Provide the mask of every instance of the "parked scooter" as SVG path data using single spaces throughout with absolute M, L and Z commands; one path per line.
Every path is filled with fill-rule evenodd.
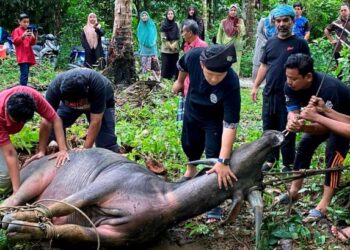
M 52 34 L 45 34 L 39 36 L 39 40 L 41 40 L 41 42 L 37 43 L 38 44 L 32 46 L 36 61 L 39 64 L 46 60 L 55 68 L 57 67 L 58 57 L 59 52 L 60 50 L 60 46 L 58 42 L 58 38 Z
M 83 47 L 81 46 L 76 46 L 71 50 L 69 63 L 68 66 L 70 68 L 84 67 L 85 57 L 85 51 Z M 105 38 L 106 37 L 101 37 L 101 41 L 104 54 L 104 57 L 99 58 L 94 65 L 91 65 L 92 68 L 97 68 L 101 70 L 105 68 L 107 64 L 108 51 L 109 43 L 109 39 Z

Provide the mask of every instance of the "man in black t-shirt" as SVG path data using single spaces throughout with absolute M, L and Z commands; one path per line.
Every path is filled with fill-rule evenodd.
M 58 75 L 49 86 L 46 93 L 46 99 L 57 112 L 63 122 L 63 127 L 66 128 L 72 125 L 80 115 L 84 113 L 89 121 L 89 126 L 84 144 L 84 148 L 91 148 L 95 142 L 97 147 L 105 148 L 117 152 L 118 148 L 116 142 L 115 127 L 114 92 L 110 81 L 105 77 L 99 73 L 91 69 L 77 68 L 65 72 Z M 50 128 L 47 123 L 43 128 L 49 135 Z
M 257 95 L 259 86 L 266 77 L 266 84 L 263 93 L 263 107 L 262 111 L 263 131 L 272 129 L 284 131 L 287 121 L 287 113 L 284 96 L 283 89 L 286 78 L 283 66 L 289 55 L 297 53 L 304 53 L 309 54 L 309 48 L 305 40 L 298 37 L 292 34 L 292 30 L 295 13 L 293 8 L 288 5 L 281 5 L 272 11 L 276 27 L 278 31 L 278 35 L 269 39 L 266 44 L 264 52 L 261 59 L 261 64 L 251 92 L 251 97 L 254 102 L 257 100 Z M 289 171 L 293 163 L 295 154 L 295 133 L 290 133 L 286 138 L 285 142 L 281 148 L 282 158 L 284 167 L 281 171 Z M 262 170 L 265 171 L 269 170 L 279 158 L 279 149 L 277 148 L 263 166 Z
M 230 67 L 236 59 L 235 49 L 233 45 L 226 47 L 222 45 L 213 45 L 207 48 L 194 48 L 187 53 L 179 60 L 178 65 L 180 72 L 178 79 L 173 86 L 173 92 L 178 94 L 183 88 L 183 82 L 188 73 L 191 84 L 190 84 L 186 100 L 182 136 L 182 147 L 188 158 L 191 161 L 200 159 L 204 150 L 207 158 L 218 158 L 218 161 L 209 173 L 216 172 L 218 176 L 219 187 L 221 187 L 222 182 L 226 188 L 233 183 L 236 178 L 228 165 L 239 119 L 240 109 L 240 89 L 238 77 Z M 188 164 L 183 180 L 189 179 L 195 175 L 196 171 L 196 167 Z
M 341 113 L 350 115 L 350 89 L 337 79 L 314 71 L 312 58 L 308 55 L 302 54 L 294 54 L 289 57 L 285 65 L 286 70 L 287 82 L 284 89 L 286 98 L 287 109 L 289 113 L 293 113 L 294 117 L 300 113 L 301 107 L 307 106 L 311 97 L 317 93 L 320 87 L 319 96 L 325 101 L 327 106 Z M 298 147 L 294 165 L 294 170 L 305 169 L 309 169 L 312 157 L 316 149 L 323 141 L 327 140 L 326 155 L 325 154 L 327 169 L 336 166 L 343 162 L 349 149 L 349 139 L 329 131 L 322 125 L 318 123 L 313 123 L 307 126 L 303 119 L 288 119 L 287 130 L 294 132 L 304 132 Z M 335 188 L 337 188 L 339 183 L 339 172 L 328 173 L 325 180 L 323 197 L 317 207 L 309 211 L 309 215 L 304 221 L 316 220 L 324 217 L 334 192 Z M 298 199 L 298 192 L 302 186 L 303 180 L 299 179 L 292 182 L 290 193 L 294 200 Z M 288 196 L 284 195 L 278 198 L 283 204 L 282 198 Z

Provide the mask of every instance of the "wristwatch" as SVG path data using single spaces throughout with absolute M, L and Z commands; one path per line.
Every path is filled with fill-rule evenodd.
M 219 157 L 217 161 L 223 164 L 228 166 L 230 163 L 230 159 L 220 158 Z

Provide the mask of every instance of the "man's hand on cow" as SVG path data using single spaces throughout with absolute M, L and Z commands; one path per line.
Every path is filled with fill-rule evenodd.
M 222 188 L 222 184 L 224 184 L 225 189 L 228 190 L 229 187 L 228 184 L 232 187 L 233 187 L 233 181 L 237 181 L 238 180 L 234 173 L 231 171 L 230 167 L 219 162 L 217 162 L 212 169 L 206 172 L 208 174 L 215 173 L 213 172 L 217 173 L 218 183 L 220 189 Z
M 83 151 L 87 149 L 88 148 L 86 148 L 82 146 L 78 147 L 72 149 L 73 151 L 78 153 Z
M 322 98 L 314 96 L 313 95 L 310 99 L 307 107 L 316 107 L 316 111 L 320 113 L 324 113 L 327 112 L 327 108 L 328 109 L 325 103 Z
M 25 167 L 30 163 L 35 160 L 39 159 L 45 156 L 45 152 L 43 152 L 39 151 L 39 152 L 28 159 L 23 163 L 21 169 Z
M 56 158 L 56 162 L 55 167 L 59 168 L 60 167 L 64 165 L 66 161 L 67 161 L 71 160 L 69 159 L 69 155 L 67 151 L 68 150 L 61 150 L 49 157 L 49 160 Z

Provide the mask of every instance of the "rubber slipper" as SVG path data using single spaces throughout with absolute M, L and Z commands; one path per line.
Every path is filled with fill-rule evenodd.
M 211 223 L 219 221 L 222 219 L 223 209 L 219 207 L 218 207 L 211 209 L 207 214 L 207 223 Z
M 275 198 L 275 204 L 286 205 L 287 205 L 291 202 L 293 203 L 297 201 L 297 199 L 292 198 L 291 201 L 289 196 L 288 193 L 284 193 L 282 194 L 281 194 Z
M 321 212 L 320 210 L 316 209 L 311 209 L 308 213 L 307 217 L 305 218 L 304 218 L 303 222 L 313 222 L 318 221 L 322 219 L 326 218 L 326 215 Z

